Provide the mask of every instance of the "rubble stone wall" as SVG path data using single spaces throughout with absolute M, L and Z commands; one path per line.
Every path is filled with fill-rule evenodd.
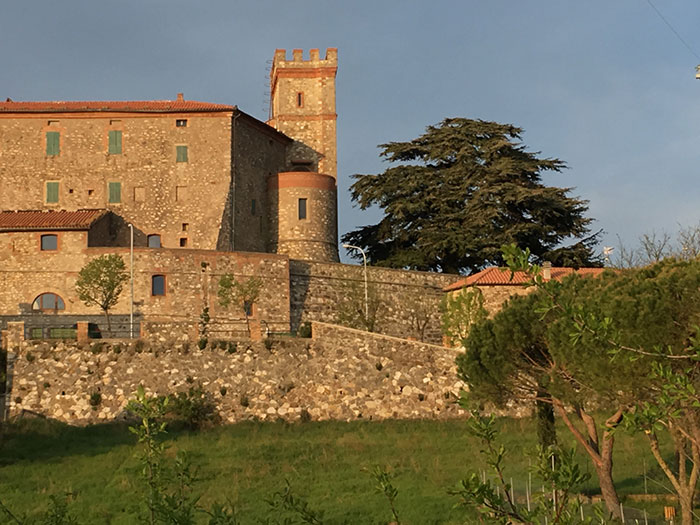
M 86 424 L 124 417 L 124 408 L 140 384 L 151 394 L 168 394 L 187 390 L 190 386 L 200 384 L 211 396 L 224 422 L 233 422 L 250 419 L 272 420 L 282 418 L 291 421 L 310 416 L 312 420 L 337 420 L 403 418 L 447 418 L 464 416 L 464 412 L 454 403 L 462 386 L 456 375 L 455 350 L 314 322 L 314 339 L 273 339 L 269 348 L 263 343 L 239 342 L 235 348 L 230 345 L 210 345 L 201 351 L 195 341 L 185 335 L 165 341 L 101 342 L 80 345 L 74 342 L 44 342 L 22 341 L 9 335 L 6 340 L 10 354 L 11 391 L 8 396 L 10 417 L 32 413 L 74 424 Z

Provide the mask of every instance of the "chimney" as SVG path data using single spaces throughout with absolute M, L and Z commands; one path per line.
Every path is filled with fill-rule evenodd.
M 178 93 L 177 96 L 177 101 L 184 101 L 184 94 L 182 93 Z
M 551 275 L 552 263 L 548 261 L 547 261 L 543 263 L 542 268 L 542 276 L 545 281 L 549 281 L 551 279 Z

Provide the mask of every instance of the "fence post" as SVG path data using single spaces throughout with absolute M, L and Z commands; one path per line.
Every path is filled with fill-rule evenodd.
M 83 343 L 88 342 L 89 338 L 88 331 L 88 322 L 77 322 L 76 337 L 78 343 Z

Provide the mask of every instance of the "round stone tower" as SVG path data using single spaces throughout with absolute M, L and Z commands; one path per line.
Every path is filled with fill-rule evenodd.
M 271 92 L 270 117 L 268 124 L 294 140 L 287 152 L 287 169 L 270 177 L 268 181 L 268 191 L 270 208 L 270 251 L 288 254 L 293 258 L 338 262 L 337 207 L 337 184 L 335 81 L 337 66 L 337 48 L 328 48 L 324 59 L 320 58 L 318 49 L 310 49 L 309 60 L 304 60 L 302 50 L 295 49 L 291 60 L 287 60 L 286 50 L 276 50 L 270 74 Z

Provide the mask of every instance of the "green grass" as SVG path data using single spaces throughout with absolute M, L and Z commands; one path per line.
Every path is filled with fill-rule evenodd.
M 373 489 L 373 481 L 365 470 L 377 465 L 388 467 L 396 476 L 395 484 L 399 491 L 397 504 L 403 524 L 469 523 L 469 514 L 453 507 L 457 500 L 446 493 L 463 477 L 485 468 L 479 454 L 479 445 L 466 431 L 465 421 L 359 421 L 348 423 L 333 422 L 297 424 L 248 422 L 195 433 L 175 432 L 169 435 L 168 456 L 179 450 L 188 450 L 200 471 L 195 489 L 205 506 L 214 501 L 233 501 L 243 523 L 256 523 L 268 513 L 267 500 L 288 481 L 297 495 L 304 497 L 314 509 L 324 510 L 327 523 L 373 524 L 390 522 L 389 506 Z M 36 514 L 47 507 L 49 495 L 69 491 L 75 495 L 71 508 L 83 523 L 133 524 L 141 511 L 141 485 L 134 437 L 124 425 L 112 424 L 78 428 L 34 419 L 8 427 L 0 454 L 0 499 L 17 513 Z M 630 437 L 622 432 L 616 439 L 615 476 L 621 495 L 643 492 L 643 460 L 656 479 L 664 481 L 641 436 Z M 529 420 L 500 420 L 501 440 L 509 449 L 508 476 L 513 476 L 516 489 L 524 490 L 530 458 L 536 446 L 535 430 Z M 586 457 L 581 456 L 581 466 L 593 474 L 593 478 L 582 491 L 596 493 L 595 476 Z M 567 430 L 561 428 L 558 433 L 562 442 L 571 443 Z M 664 492 L 659 486 L 650 482 L 650 492 Z

